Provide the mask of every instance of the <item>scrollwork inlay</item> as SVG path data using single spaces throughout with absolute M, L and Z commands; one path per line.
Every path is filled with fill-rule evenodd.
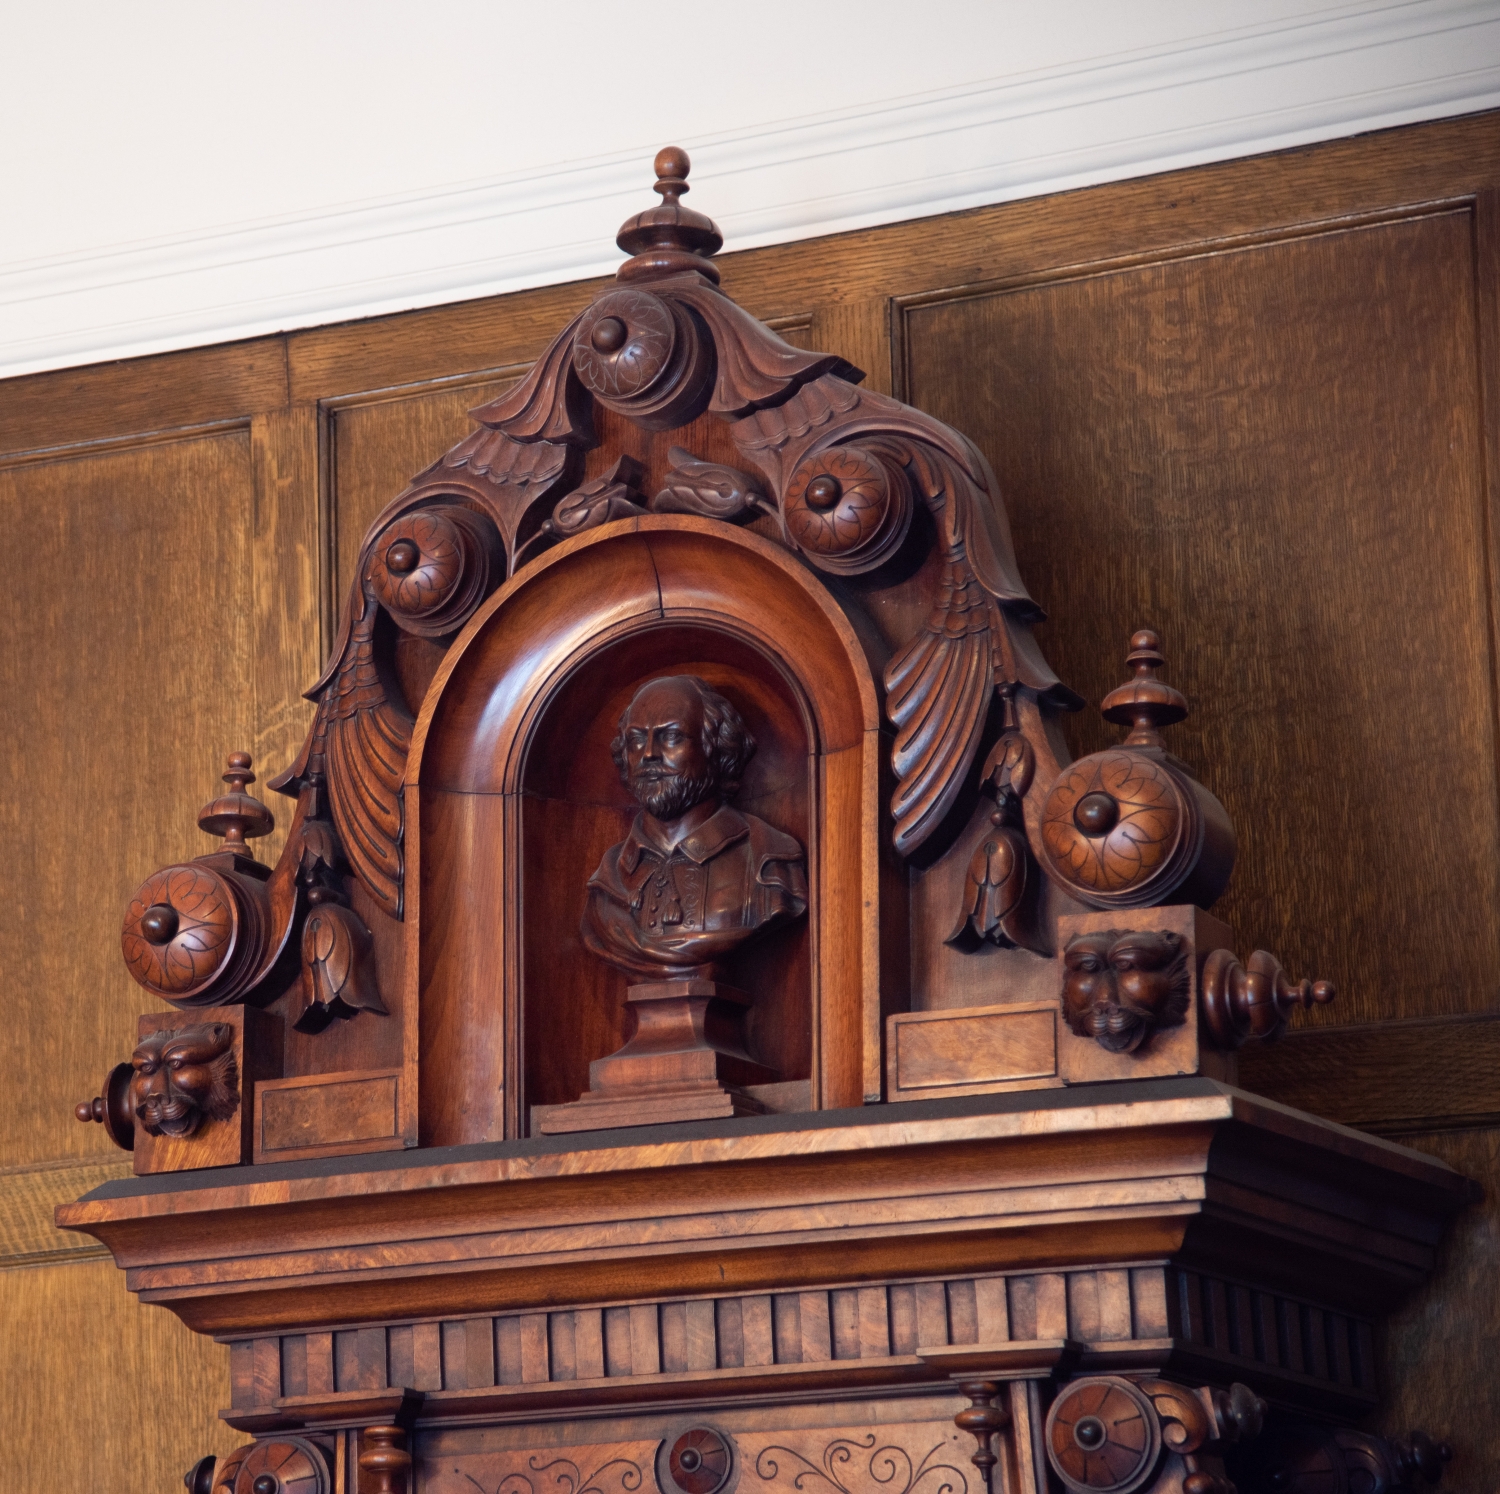
M 953 1453 L 947 1438 L 933 1445 L 918 1462 L 896 1442 L 881 1442 L 874 1432 L 862 1438 L 842 1437 L 829 1441 L 817 1463 L 792 1448 L 777 1443 L 764 1448 L 753 1458 L 754 1475 L 769 1487 L 789 1488 L 803 1494 L 935 1494 L 968 1494 L 968 1477 L 961 1467 L 944 1460 Z

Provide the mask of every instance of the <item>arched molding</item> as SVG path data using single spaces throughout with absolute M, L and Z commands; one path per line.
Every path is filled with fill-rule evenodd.
M 421 1011 L 422 1073 L 444 1075 L 441 1086 L 421 1081 L 423 1143 L 451 1144 L 525 1134 L 523 1094 L 501 1095 L 501 1074 L 525 1071 L 520 1024 L 524 1003 L 524 940 L 548 935 L 527 921 L 523 834 L 529 753 L 548 714 L 579 670 L 643 634 L 667 630 L 678 638 L 721 636 L 755 652 L 780 674 L 800 713 L 807 746 L 813 1047 L 812 1102 L 817 1109 L 856 1105 L 880 1093 L 879 873 L 880 709 L 874 662 L 831 593 L 800 561 L 752 532 L 696 517 L 672 515 L 623 520 L 564 542 L 496 592 L 472 618 L 436 674 L 415 727 L 407 768 L 410 976 Z

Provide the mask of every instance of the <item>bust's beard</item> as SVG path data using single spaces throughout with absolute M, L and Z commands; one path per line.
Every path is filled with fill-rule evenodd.
M 644 810 L 658 820 L 669 821 L 676 819 L 701 803 L 717 794 L 718 782 L 712 771 L 697 775 L 685 773 L 669 775 L 638 773 L 632 777 L 630 786 L 634 797 Z

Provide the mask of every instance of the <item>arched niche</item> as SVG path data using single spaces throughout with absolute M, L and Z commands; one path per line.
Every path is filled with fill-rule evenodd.
M 588 1062 L 615 1050 L 626 1035 L 623 977 L 586 954 L 577 937 L 586 881 L 606 848 L 624 837 L 635 811 L 608 755 L 618 716 L 639 684 L 661 673 L 698 673 L 736 702 L 759 748 L 736 802 L 796 836 L 808 848 L 809 917 L 749 945 L 732 973 L 758 1000 L 749 1025 L 753 1049 L 788 1081 L 805 1080 L 812 1109 L 856 1105 L 879 1093 L 879 709 L 871 665 L 848 619 L 822 583 L 787 552 L 747 531 L 694 517 L 653 516 L 608 525 L 557 547 L 489 598 L 454 645 L 430 689 L 415 731 L 406 778 L 413 992 L 419 1004 L 421 1133 L 425 1144 L 451 1144 L 526 1134 L 529 1106 L 573 1100 L 587 1085 Z

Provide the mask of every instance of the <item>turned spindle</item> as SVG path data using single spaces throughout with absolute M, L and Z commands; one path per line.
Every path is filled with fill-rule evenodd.
M 117 1146 L 128 1151 L 133 1150 L 135 1133 L 134 1109 L 129 1095 L 133 1071 L 131 1063 L 121 1063 L 112 1067 L 107 1076 L 100 1095 L 81 1102 L 74 1107 L 75 1118 L 82 1123 L 98 1123 L 103 1125 L 106 1133 Z
M 1406 1441 L 1392 1440 L 1391 1447 L 1393 1458 L 1405 1484 L 1411 1488 L 1417 1488 L 1419 1480 L 1429 1486 L 1440 1483 L 1444 1467 L 1453 1457 L 1452 1450 L 1448 1443 L 1434 1440 L 1423 1431 L 1414 1430 Z
M 274 818 L 265 805 L 246 791 L 248 784 L 256 781 L 251 755 L 245 752 L 232 752 L 228 757 L 223 781 L 231 786 L 229 792 L 214 799 L 201 810 L 198 819 L 199 828 L 210 834 L 223 836 L 221 851 L 251 856 L 248 840 L 270 834 L 274 829 Z
M 404 1446 L 406 1435 L 402 1428 L 391 1424 L 366 1428 L 362 1437 L 366 1445 L 358 1458 L 361 1494 L 406 1494 L 412 1459 Z
M 709 260 L 722 246 L 723 238 L 717 226 L 706 216 L 682 204 L 681 198 L 690 190 L 687 179 L 691 165 L 687 152 L 676 146 L 661 149 L 653 162 L 657 178 L 653 188 L 663 200 L 658 206 L 644 210 L 623 224 L 615 240 L 621 249 L 632 256 L 618 271 L 618 279 L 639 281 L 692 270 L 717 284 L 720 272 Z
M 1271 1041 L 1280 1036 L 1293 1010 L 1331 1003 L 1337 994 L 1333 983 L 1326 980 L 1292 982 L 1274 955 L 1257 949 L 1244 965 L 1227 949 L 1212 950 L 1204 964 L 1200 984 L 1202 1010 L 1215 1046 L 1230 1052 L 1250 1040 Z
M 1181 693 L 1158 678 L 1158 671 L 1164 663 L 1159 637 L 1153 630 L 1143 629 L 1133 634 L 1126 662 L 1133 670 L 1133 678 L 1109 693 L 1101 703 L 1101 714 L 1110 722 L 1132 728 L 1124 740 L 1124 746 L 1159 749 L 1164 748 L 1160 728 L 1183 720 L 1188 713 L 1187 701 Z
M 993 1448 L 993 1437 L 1008 1424 L 1010 1414 L 993 1403 L 1003 1387 L 996 1381 L 977 1380 L 963 1382 L 958 1388 L 971 1399 L 971 1405 L 956 1414 L 954 1420 L 958 1427 L 974 1436 L 978 1447 L 971 1457 L 988 1487 L 997 1458 Z

